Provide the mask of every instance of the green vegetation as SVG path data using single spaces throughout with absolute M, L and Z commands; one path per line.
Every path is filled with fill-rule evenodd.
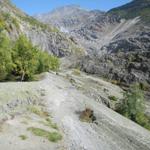
M 2 12 L 0 15 L 0 32 L 4 30 L 8 30 L 6 31 L 10 33 L 13 28 L 14 25 L 18 31 L 19 27 L 20 29 L 19 21 L 17 20 L 18 19 L 10 15 L 10 13 L 6 13 Z
M 7 77 L 11 72 L 12 64 L 11 51 L 10 42 L 8 38 L 6 37 L 7 36 L 1 33 L 0 36 L 0 80 L 3 80 L 7 78 Z
M 27 109 L 29 111 L 32 113 L 33 113 L 41 117 L 49 117 L 49 113 L 42 110 L 40 107 L 31 105 L 32 106 L 28 106 Z
M 109 96 L 108 98 L 113 101 L 117 101 L 117 97 L 113 96 Z
M 58 130 L 58 128 L 57 124 L 52 122 L 50 118 L 46 118 L 45 121 L 43 121 L 39 122 L 46 126 L 54 129 Z
M 145 102 L 144 98 L 144 95 L 142 91 L 139 86 L 139 84 L 136 84 L 132 85 L 128 91 L 124 94 L 124 97 L 123 102 L 121 106 L 117 111 L 126 117 L 139 124 L 147 129 L 149 129 L 150 131 L 150 119 L 146 116 L 144 112 L 145 108 L 144 105 L 145 107 L 144 102 Z
M 37 20 L 33 17 L 27 15 L 25 16 L 21 15 L 17 16 L 21 18 L 20 19 L 31 24 L 31 25 L 41 28 L 44 32 L 46 30 L 50 32 L 59 32 L 59 30 L 58 29 L 54 27 L 50 27 L 50 25 L 45 24 Z
M 0 31 L 4 30 L 6 25 L 5 26 L 5 21 L 2 15 L 0 15 Z
M 33 80 L 35 74 L 39 74 L 43 72 L 46 72 L 50 70 L 54 70 L 56 71 L 59 67 L 59 62 L 57 57 L 49 55 L 47 52 L 43 52 L 40 50 L 35 46 L 33 46 L 31 42 L 23 35 L 21 35 L 12 45 L 12 43 L 5 35 L 1 33 L 0 36 L 0 81 L 9 80 L 15 80 L 26 81 Z
M 22 140 L 26 140 L 28 137 L 25 135 L 21 135 L 19 136 Z
M 26 130 L 31 131 L 34 135 L 46 138 L 47 139 L 52 142 L 56 142 L 62 139 L 61 133 L 60 135 L 58 132 L 50 132 L 43 129 L 31 127 Z

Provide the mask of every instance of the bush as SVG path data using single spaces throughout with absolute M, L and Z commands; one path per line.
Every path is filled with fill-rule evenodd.
M 39 62 L 37 72 L 39 73 L 51 70 L 55 70 L 54 71 L 58 70 L 59 66 L 59 62 L 57 57 L 53 56 L 50 55 L 46 52 L 39 51 L 38 56 L 38 64 Z
M 117 97 L 113 96 L 109 96 L 108 98 L 113 101 L 117 101 Z
M 20 36 L 18 40 L 16 42 L 13 48 L 13 51 L 12 56 L 14 65 L 13 70 L 14 74 L 20 76 L 21 81 L 32 79 L 32 78 L 35 73 L 37 69 L 38 63 L 37 55 L 38 51 L 36 47 L 34 47 L 30 41 L 24 36 Z
M 145 106 L 144 102 L 145 103 L 143 91 L 140 88 L 139 84 L 135 84 L 131 86 L 129 90 L 125 93 L 124 92 L 124 97 L 123 102 L 121 106 L 118 111 L 120 113 L 126 117 L 130 119 L 144 127 L 148 129 L 150 129 L 150 122 L 149 118 L 145 115 L 144 110 L 145 110 Z
M 10 74 L 11 70 L 13 63 L 12 65 L 11 50 L 10 44 L 11 44 L 9 40 L 5 35 L 1 33 L 0 36 L 0 80 L 5 80 L 8 76 Z
M 57 70 L 59 67 L 59 61 L 57 57 L 49 55 L 47 52 L 43 52 L 39 50 L 36 46 L 33 46 L 31 42 L 23 35 L 20 36 L 14 43 L 14 45 L 12 45 L 10 41 L 5 35 L 1 34 L 0 39 L 0 81 L 5 80 L 17 80 L 26 81 L 33 80 L 34 75 L 38 73 L 46 72 L 50 70 Z

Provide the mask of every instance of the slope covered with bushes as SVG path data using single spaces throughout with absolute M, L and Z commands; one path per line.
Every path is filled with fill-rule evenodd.
M 49 55 L 47 52 L 40 51 L 38 47 L 32 45 L 32 43 L 23 35 L 21 35 L 13 44 L 5 34 L 1 34 L 0 37 L 0 81 L 7 80 L 19 80 L 23 81 L 32 80 L 34 75 L 38 73 L 45 72 L 51 70 L 57 70 L 59 66 L 59 62 L 57 57 Z

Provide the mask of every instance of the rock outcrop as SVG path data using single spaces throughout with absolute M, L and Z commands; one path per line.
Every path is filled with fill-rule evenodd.
M 89 73 L 96 74 L 101 76 L 106 77 L 112 80 L 118 80 L 118 82 L 122 82 L 128 84 L 136 81 L 149 83 L 150 77 L 149 67 L 150 39 L 150 29 L 149 22 L 150 18 L 149 14 L 150 10 L 150 0 L 135 0 L 127 4 L 118 8 L 113 9 L 107 12 L 103 12 L 95 10 L 93 11 L 88 11 L 76 6 L 69 6 L 61 8 L 49 13 L 41 15 L 35 16 L 40 20 L 46 23 L 55 25 L 66 33 L 70 35 L 79 43 L 85 48 L 87 52 L 87 56 L 84 57 L 80 63 L 81 69 Z M 131 62 L 135 66 L 138 64 L 142 67 L 131 67 Z M 137 60 L 137 57 L 142 57 L 142 59 Z M 135 57 L 131 59 L 130 57 Z

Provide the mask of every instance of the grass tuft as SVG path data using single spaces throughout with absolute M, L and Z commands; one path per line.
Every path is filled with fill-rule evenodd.
M 62 135 L 57 132 L 50 132 L 43 129 L 32 127 L 31 127 L 26 130 L 30 131 L 36 136 L 44 137 L 45 138 L 52 142 L 56 142 L 62 139 Z
M 19 136 L 22 140 L 26 140 L 28 137 L 25 135 L 21 135 Z
M 113 101 L 117 101 L 117 97 L 113 96 L 109 96 L 108 98 Z
M 30 112 L 35 114 L 41 117 L 49 117 L 50 116 L 48 112 L 42 111 L 42 109 L 37 106 L 28 106 L 27 110 L 30 111 Z

